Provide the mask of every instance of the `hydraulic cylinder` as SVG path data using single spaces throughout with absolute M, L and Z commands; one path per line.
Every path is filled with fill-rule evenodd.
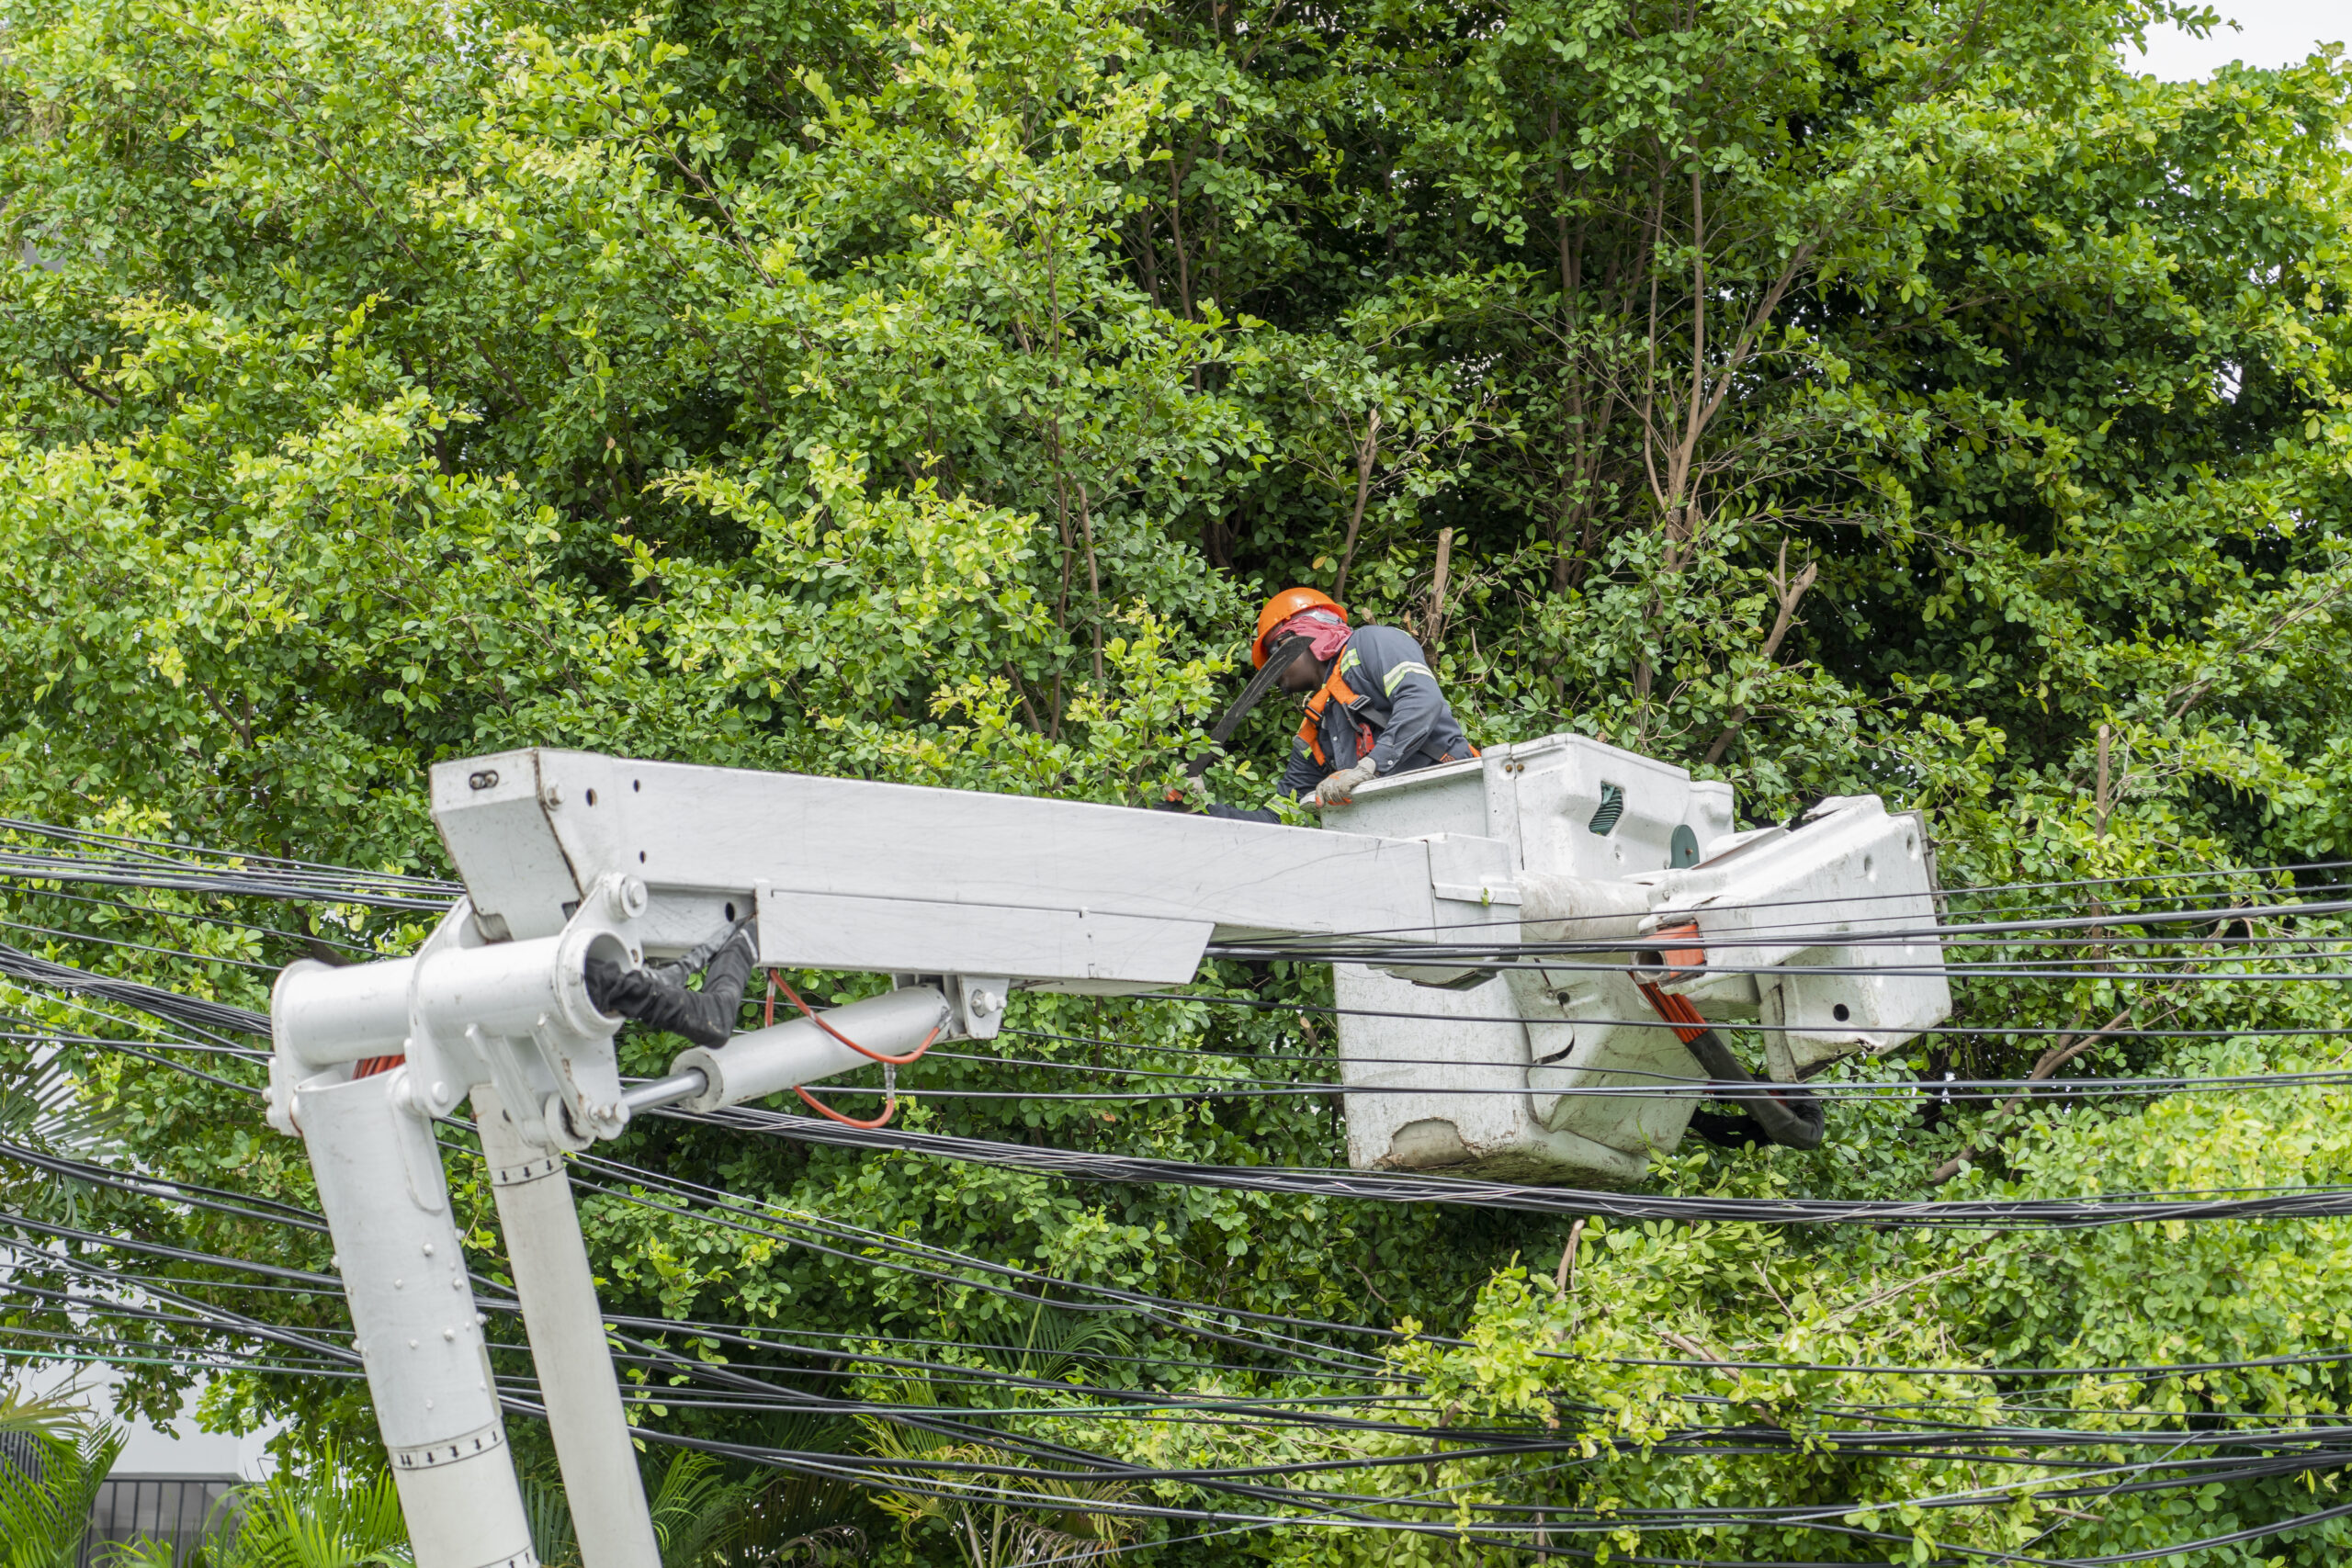
M 673 1059 L 673 1074 L 701 1073 L 703 1091 L 681 1100 L 688 1110 L 707 1111 L 755 1100 L 866 1066 L 873 1059 L 835 1036 L 846 1037 L 871 1053 L 903 1056 L 945 1026 L 953 1011 L 941 991 L 927 986 L 898 989 L 820 1013 L 823 1023 L 803 1017 L 739 1035 L 721 1047 L 687 1049 Z

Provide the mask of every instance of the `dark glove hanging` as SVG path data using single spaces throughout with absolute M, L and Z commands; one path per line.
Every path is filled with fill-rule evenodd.
M 699 1046 L 717 1047 L 731 1037 L 745 987 L 757 956 L 754 919 L 748 918 L 671 964 L 625 970 L 612 961 L 592 957 L 583 965 L 590 1000 L 601 1012 L 621 1016 L 684 1037 Z M 697 972 L 704 976 L 701 990 L 690 989 L 684 982 Z
M 1713 1081 L 1750 1087 L 1717 1092 L 1720 1098 L 1742 1107 L 1770 1143 L 1802 1149 L 1818 1148 L 1826 1132 L 1826 1107 L 1808 1089 L 1757 1080 L 1712 1028 L 1686 1043 L 1686 1047 Z M 1695 1111 L 1692 1125 L 1702 1137 L 1719 1144 L 1731 1142 L 1735 1130 L 1727 1124 L 1741 1119 Z
M 1715 1145 L 1736 1150 L 1747 1146 L 1766 1145 L 1770 1142 L 1754 1118 L 1740 1112 L 1719 1112 L 1700 1109 L 1693 1111 L 1687 1129 L 1690 1134 Z

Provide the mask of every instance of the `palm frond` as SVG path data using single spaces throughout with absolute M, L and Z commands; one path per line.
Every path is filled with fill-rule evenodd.
M 864 1530 L 852 1524 L 835 1524 L 767 1545 L 759 1560 L 776 1568 L 789 1568 L 804 1562 L 813 1568 L 834 1568 L 865 1559 L 869 1546 Z
M 937 1436 L 883 1420 L 864 1417 L 868 1450 L 899 1469 L 953 1487 L 969 1476 L 946 1466 L 982 1462 L 998 1470 L 985 1495 L 967 1499 L 883 1486 L 869 1494 L 870 1501 L 898 1521 L 909 1541 L 927 1520 L 943 1524 L 969 1568 L 1070 1568 L 1110 1560 L 1134 1538 L 1137 1522 L 1119 1510 L 1132 1491 L 1116 1480 L 1086 1481 L 1032 1474 L 1024 1456 L 985 1443 L 944 1444 Z
M 51 1435 L 36 1436 L 37 1461 L 31 1473 L 12 1464 L 0 1464 L 0 1542 L 6 1542 L 8 1568 L 74 1568 L 99 1487 L 109 1472 L 128 1436 L 121 1428 L 86 1422 L 72 1438 Z
M 778 1565 L 807 1562 L 822 1568 L 831 1563 L 858 1560 L 865 1554 L 865 1535 L 855 1519 L 871 1503 L 864 1488 L 841 1477 L 784 1472 L 760 1486 L 742 1505 L 741 1525 L 731 1543 L 730 1561 Z M 789 1446 L 813 1451 L 832 1451 L 805 1443 Z
M 522 1483 L 525 1510 L 534 1549 L 542 1568 L 578 1568 L 580 1558 L 576 1529 L 562 1487 L 538 1479 L 525 1479 Z
M 208 1537 L 206 1550 L 213 1568 L 408 1568 L 413 1560 L 395 1484 L 389 1470 L 359 1473 L 345 1469 L 331 1447 L 305 1470 L 281 1469 L 265 1482 L 235 1489 L 223 1505 L 220 1520 Z
M 1053 1382 L 1062 1381 L 1078 1364 L 1078 1358 L 1086 1351 L 1098 1349 L 1123 1354 L 1131 1348 L 1130 1341 L 1109 1318 L 1097 1314 L 1069 1314 L 1054 1311 L 1041 1302 L 1033 1314 L 1023 1350 L 1011 1361 L 1013 1370 L 1024 1376 Z M 1001 1351 L 990 1358 L 1001 1360 Z
M 55 1046 L 38 1043 L 13 1043 L 5 1058 L 0 1058 L 0 1137 L 84 1159 L 104 1156 L 116 1145 L 127 1113 L 124 1108 L 95 1110 L 84 1099 L 81 1083 Z M 38 1033 L 40 1024 L 11 1010 L 0 1010 L 0 1014 Z
M 142 1539 L 129 1541 L 104 1543 L 93 1556 L 93 1568 L 204 1568 L 201 1547 L 186 1553 L 180 1552 L 170 1541 Z
M 717 1462 L 707 1455 L 688 1451 L 676 1454 L 648 1502 L 664 1568 L 698 1568 L 712 1552 L 726 1547 L 741 1526 L 743 1506 L 752 1489 L 749 1484 L 726 1481 Z
M 90 1413 L 65 1394 L 37 1396 L 13 1389 L 0 1393 L 0 1436 L 17 1435 L 72 1441 L 91 1422 Z

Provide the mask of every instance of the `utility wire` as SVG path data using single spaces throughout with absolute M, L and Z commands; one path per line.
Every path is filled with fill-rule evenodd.
M 2314 1187 L 2255 1197 L 2105 1198 L 2097 1200 L 1890 1201 L 1693 1198 L 1525 1185 L 1400 1172 L 1308 1168 L 1211 1166 L 1143 1156 L 1102 1155 L 895 1129 L 863 1130 L 786 1113 L 738 1107 L 717 1112 L 662 1111 L 666 1116 L 831 1145 L 893 1150 L 1085 1180 L 1201 1186 L 1408 1203 L 1442 1202 L 1524 1212 L 1600 1216 L 1619 1220 L 1975 1228 L 2081 1228 L 2164 1221 L 2339 1217 L 2352 1213 L 2352 1187 Z

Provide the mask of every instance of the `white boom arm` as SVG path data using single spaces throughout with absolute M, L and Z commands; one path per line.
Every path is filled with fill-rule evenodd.
M 1190 982 L 1212 941 L 1325 939 L 1346 947 L 1341 1004 L 1392 987 L 1427 1017 L 1408 1066 L 1390 1020 L 1341 1019 L 1350 1097 L 1351 1156 L 1362 1164 L 1522 1168 L 1552 1179 L 1637 1178 L 1645 1149 L 1671 1145 L 1690 1112 L 1688 1094 L 1577 1102 L 1578 1085 L 1695 1076 L 1671 1033 L 1635 1027 L 1648 995 L 1574 957 L 1497 972 L 1498 946 L 1586 934 L 1589 911 L 1606 909 L 1611 939 L 1696 922 L 1676 943 L 1750 942 L 1717 965 L 1681 947 L 1659 979 L 1713 1017 L 1758 1019 L 1778 1078 L 1849 1050 L 1891 1045 L 1949 1010 L 1941 982 L 1858 978 L 1852 933 L 1890 914 L 1933 927 L 1916 822 L 1909 859 L 1888 856 L 1875 799 L 1830 815 L 1842 828 L 1730 839 L 1729 790 L 1586 740 L 1558 737 L 1368 788 L 1332 832 L 1055 801 L 528 750 L 435 767 L 433 815 L 468 892 L 413 957 L 338 968 L 305 961 L 285 970 L 274 993 L 270 1123 L 307 1141 L 420 1568 L 519 1568 L 534 1560 L 432 1124 L 471 1097 L 586 1568 L 658 1568 L 658 1555 L 562 1160 L 664 1102 L 715 1110 L 867 1065 L 835 1036 L 899 1055 L 930 1037 L 992 1037 L 1014 988 L 1114 995 Z M 896 988 L 848 1007 L 682 1053 L 666 1079 L 625 1089 L 612 1043 L 622 1020 L 597 1010 L 583 975 L 592 958 L 631 970 L 756 913 L 761 965 L 890 974 Z M 1554 751 L 1581 759 L 1594 790 L 1616 789 L 1614 858 L 1590 866 L 1550 851 L 1544 798 L 1522 775 L 1561 773 Z M 1377 1102 L 1461 1087 L 1437 1058 L 1451 1049 L 1503 1055 L 1464 1058 L 1479 1084 L 1501 1070 L 1508 1128 L 1482 1144 L 1477 1106 L 1400 1119 Z M 1750 892 L 1785 900 L 1809 879 L 1836 890 L 1821 908 L 1759 924 Z M 1467 1004 L 1515 1014 L 1507 1034 L 1444 1032 Z M 1608 770 L 1666 783 L 1631 804 Z

